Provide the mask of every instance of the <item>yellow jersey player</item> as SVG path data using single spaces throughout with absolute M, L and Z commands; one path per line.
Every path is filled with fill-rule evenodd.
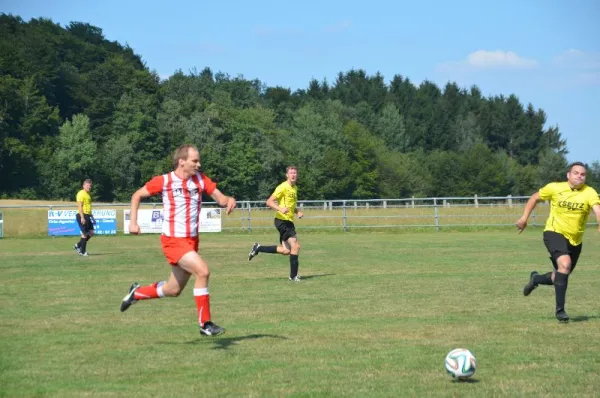
M 525 285 L 523 293 L 526 297 L 539 285 L 554 285 L 555 289 L 556 309 L 555 315 L 560 322 L 566 322 L 570 319 L 565 310 L 565 301 L 569 275 L 575 268 L 582 249 L 582 239 L 589 213 L 593 211 L 599 224 L 598 231 L 600 231 L 600 199 L 596 191 L 585 184 L 586 176 L 586 166 L 580 162 L 575 162 L 568 167 L 567 182 L 554 182 L 546 185 L 531 196 L 526 205 L 522 217 L 515 223 L 520 233 L 526 228 L 528 218 L 537 204 L 542 201 L 550 201 L 550 213 L 543 232 L 543 238 L 555 271 L 540 275 L 535 271 L 531 272 L 529 282 Z
M 295 228 L 294 221 L 295 215 L 302 219 L 303 213 L 297 209 L 297 185 L 298 171 L 296 166 L 288 166 L 286 169 L 286 180 L 277 186 L 275 190 L 267 200 L 266 205 L 270 208 L 276 211 L 274 224 L 279 233 L 279 237 L 280 245 L 274 246 L 263 246 L 256 242 L 252 247 L 248 257 L 249 261 L 261 252 L 266 253 L 276 253 L 290 256 L 290 271 L 289 280 L 297 282 L 302 278 L 298 275 L 299 265 L 299 254 L 300 246 Z
M 76 217 L 81 233 L 81 240 L 73 247 L 81 256 L 88 256 L 87 249 L 87 243 L 94 234 L 94 224 L 95 222 L 92 215 L 92 202 L 90 194 L 92 186 L 92 179 L 87 179 L 83 182 L 82 189 L 76 194 L 76 199 L 78 210 Z

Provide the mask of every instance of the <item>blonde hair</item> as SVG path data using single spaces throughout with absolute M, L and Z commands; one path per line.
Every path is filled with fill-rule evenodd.
M 187 160 L 190 148 L 196 150 L 197 152 L 197 147 L 193 145 L 189 144 L 185 144 L 180 146 L 179 146 L 174 153 L 173 158 L 173 169 L 177 169 L 179 164 L 179 160 Z

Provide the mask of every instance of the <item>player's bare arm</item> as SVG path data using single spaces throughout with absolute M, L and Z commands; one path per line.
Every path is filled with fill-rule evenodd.
M 597 204 L 593 206 L 592 209 L 594 212 L 596 216 L 596 220 L 598 224 L 598 232 L 600 232 L 600 205 Z
M 216 188 L 211 195 L 210 195 L 212 199 L 216 201 L 219 206 L 226 209 L 226 214 L 229 215 L 237 205 L 236 201 L 234 197 L 225 195 Z
M 136 191 L 132 196 L 131 201 L 131 208 L 130 217 L 129 232 L 132 234 L 140 234 L 140 228 L 137 221 L 138 211 L 141 200 L 151 196 L 146 187 L 144 186 Z
M 538 192 L 535 192 L 529 199 L 525 206 L 524 212 L 520 219 L 517 220 L 516 225 L 517 229 L 519 230 L 519 234 L 523 232 L 523 231 L 527 226 L 527 221 L 532 212 L 536 206 L 541 200 Z
M 272 209 L 280 212 L 283 214 L 285 214 L 290 210 L 286 207 L 279 207 L 277 200 L 275 196 L 271 196 L 267 199 L 266 204 L 267 206 Z
M 78 212 L 81 218 L 81 223 L 84 224 L 85 222 L 83 207 L 83 202 L 79 201 L 77 203 L 78 208 Z

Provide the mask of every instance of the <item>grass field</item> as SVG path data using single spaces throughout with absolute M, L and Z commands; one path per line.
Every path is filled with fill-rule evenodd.
M 211 302 L 214 321 L 228 330 L 225 335 L 213 338 L 200 336 L 195 321 L 195 308 L 190 285 L 179 298 L 141 302 L 120 314 L 119 303 L 132 282 L 149 283 L 166 278 L 169 268 L 161 255 L 157 235 L 100 237 L 89 241 L 89 258 L 77 256 L 71 248 L 76 238 L 12 238 L 0 240 L 0 396 L 26 396 L 181 397 L 185 396 L 306 397 L 352 396 L 531 397 L 598 396 L 600 392 L 600 263 L 600 241 L 594 229 L 588 230 L 580 263 L 570 280 L 566 307 L 573 321 L 560 325 L 554 318 L 554 289 L 543 285 L 526 298 L 521 293 L 531 270 L 546 271 L 551 268 L 538 229 L 528 229 L 522 236 L 512 231 L 388 233 L 306 233 L 299 229 L 302 246 L 299 270 L 305 281 L 294 283 L 287 281 L 288 258 L 261 254 L 249 263 L 246 255 L 254 240 L 275 244 L 276 234 L 204 234 L 201 238 L 201 253 L 211 265 Z M 447 352 L 456 347 L 468 347 L 478 359 L 478 369 L 471 382 L 454 382 L 445 373 L 443 362 Z

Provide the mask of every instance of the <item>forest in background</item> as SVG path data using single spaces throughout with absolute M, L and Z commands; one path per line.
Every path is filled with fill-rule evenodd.
M 483 96 L 478 87 L 463 88 L 450 81 L 442 88 L 427 80 L 417 85 L 398 73 L 388 83 L 381 74 L 369 75 L 362 69 L 340 72 L 334 82 L 310 80 L 305 89 L 295 90 L 210 70 L 179 71 L 162 81 L 129 46 L 105 39 L 101 28 L 75 21 L 64 27 L 44 17 L 26 22 L 19 17 L 0 13 L 0 198 L 72 200 L 85 177 L 94 179 L 94 201 L 128 201 L 132 193 L 154 175 L 170 171 L 172 151 L 183 142 L 199 146 L 203 171 L 215 181 L 221 190 L 241 200 L 264 200 L 284 178 L 286 164 L 299 166 L 300 199 L 350 199 L 463 196 L 529 195 L 548 181 L 565 180 L 567 145 L 557 126 L 546 126 L 546 113 L 512 95 Z M 600 182 L 600 162 L 593 162 L 588 169 L 588 183 L 597 189 Z

